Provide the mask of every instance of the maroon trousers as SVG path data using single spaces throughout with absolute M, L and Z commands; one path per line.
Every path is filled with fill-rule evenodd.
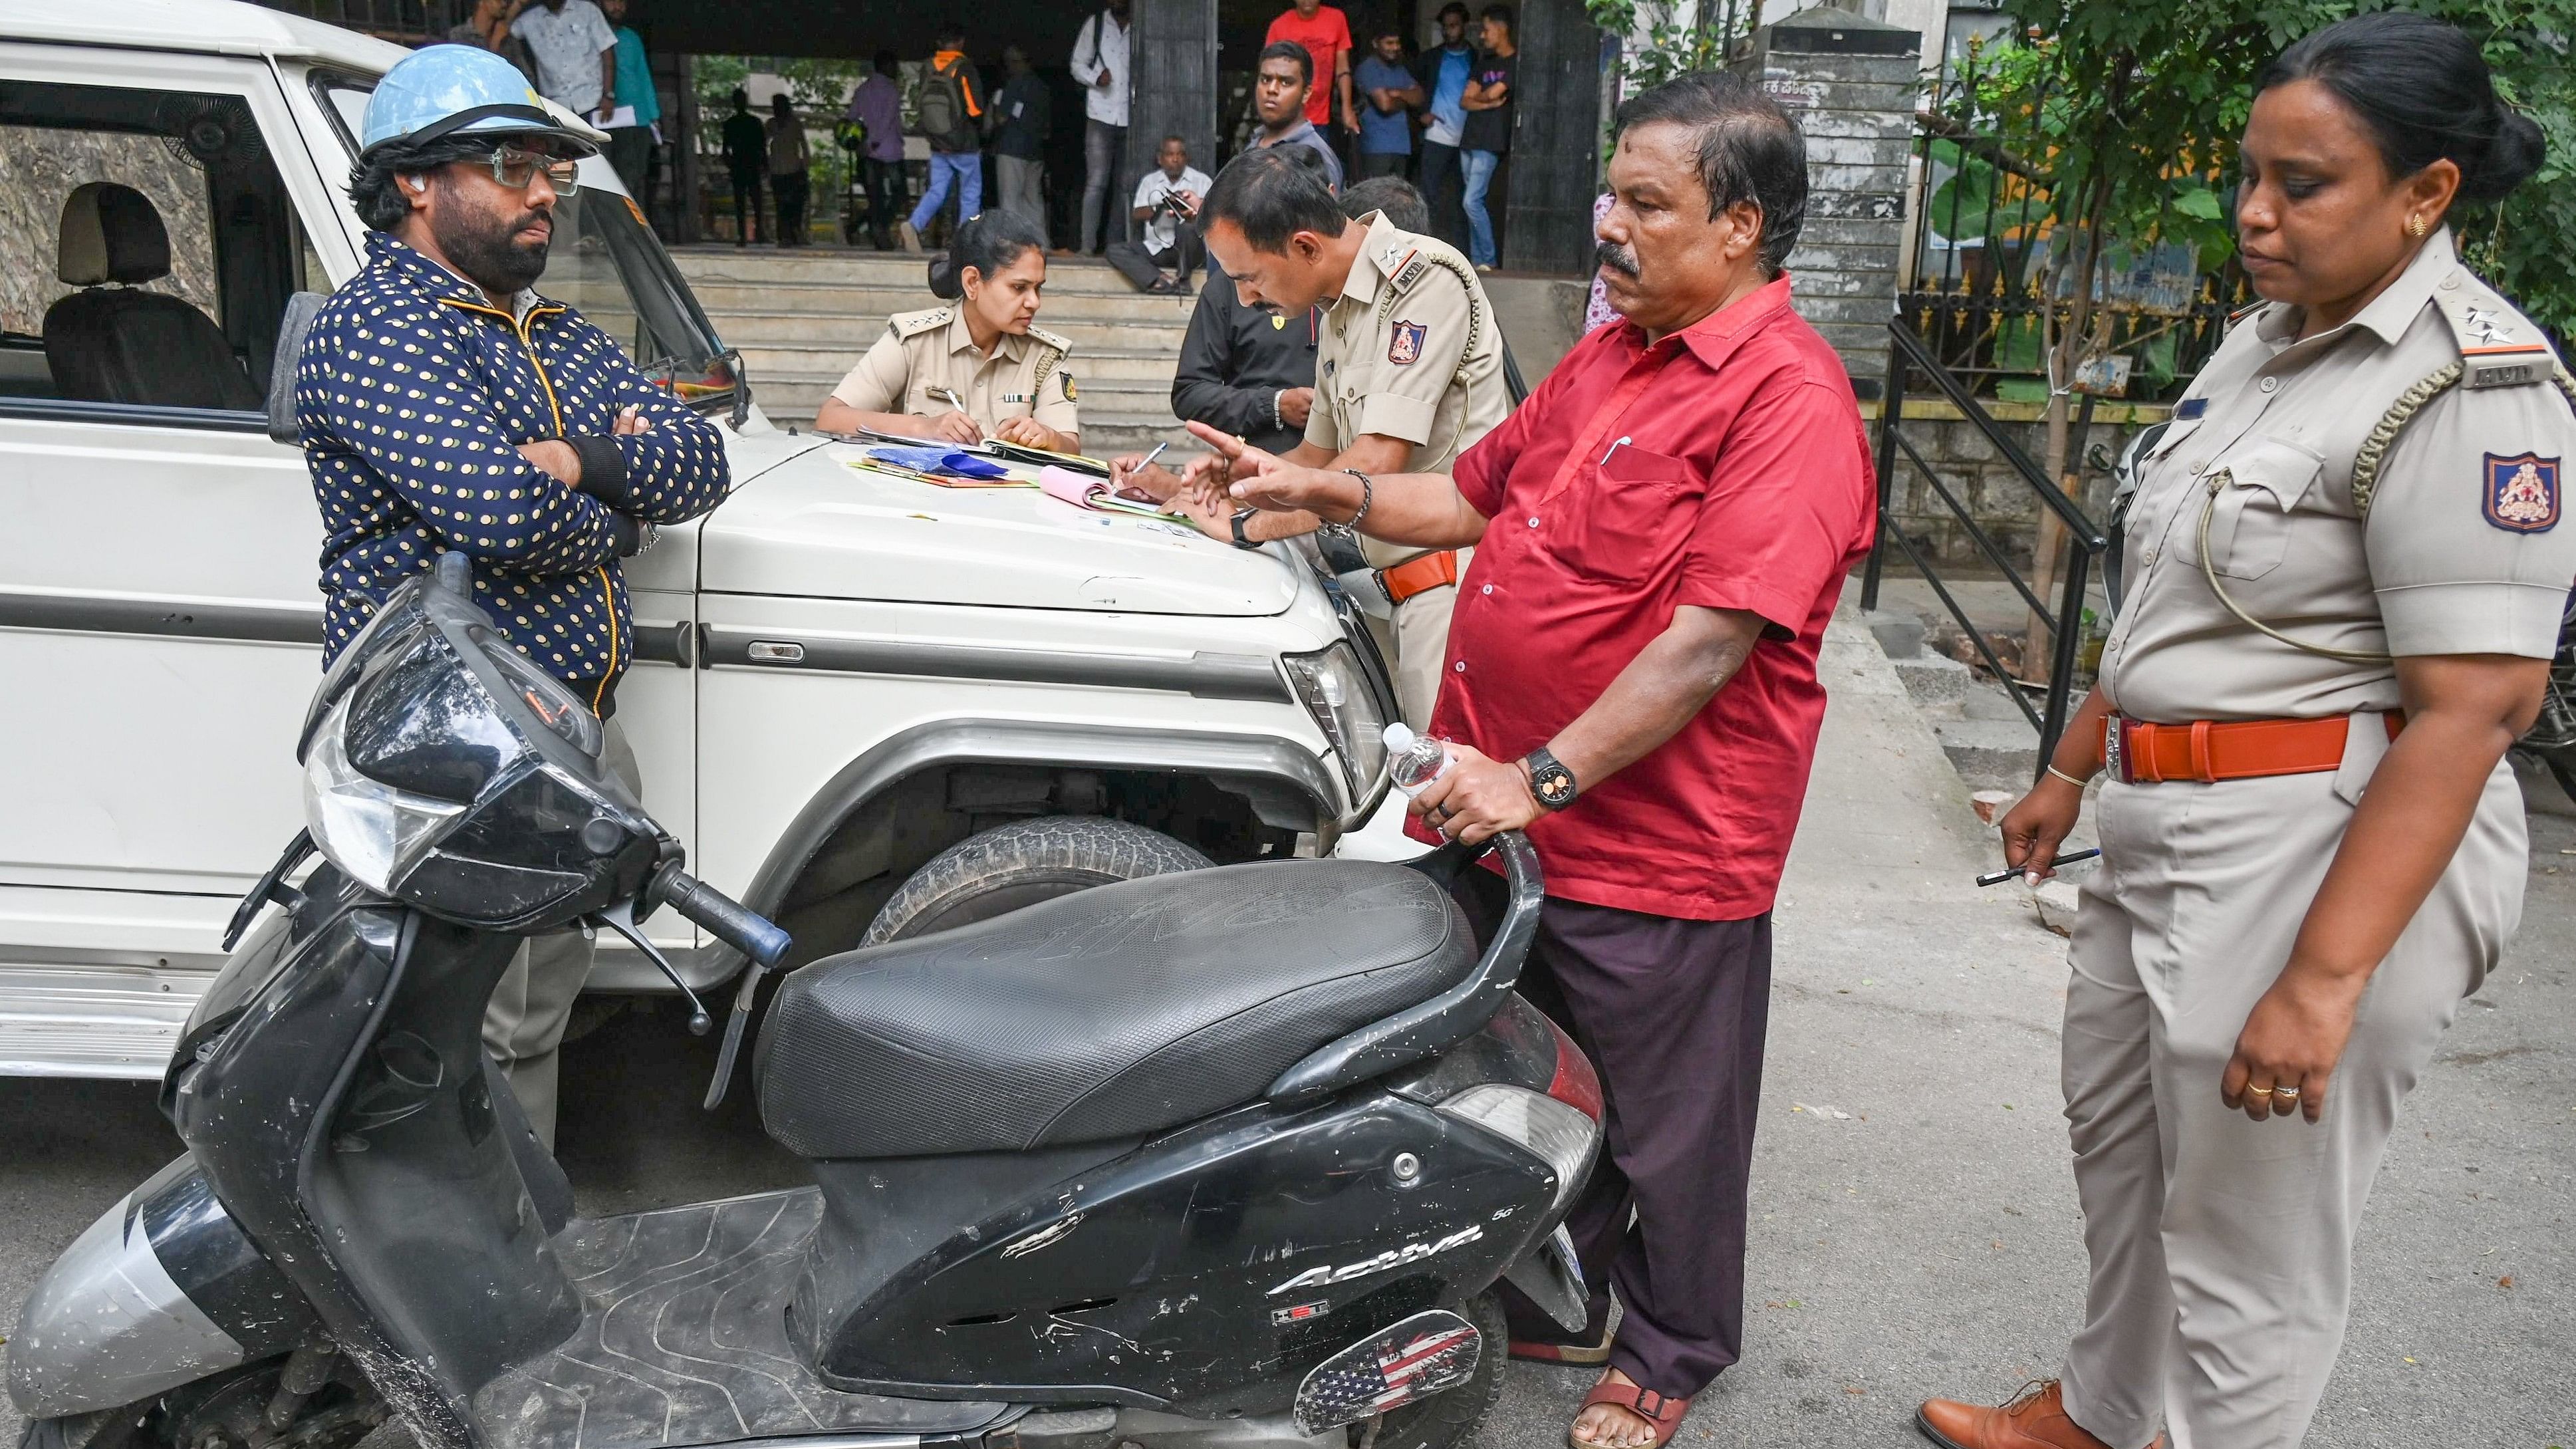
M 1613 1289 L 1625 1311 L 1610 1362 L 1644 1387 L 1669 1395 L 1695 1396 L 1740 1356 L 1749 1171 L 1756 1128 L 1771 971 L 1771 916 L 1722 922 L 1670 918 L 1548 897 L 1518 990 L 1565 1029 L 1599 1069 L 1606 1105 L 1604 1149 L 1566 1222 L 1592 1296 L 1586 1333 L 1571 1336 L 1506 1284 L 1511 1333 L 1516 1340 L 1598 1343 Z M 1458 894 L 1482 942 L 1500 922 L 1506 896 L 1499 877 L 1471 868 Z

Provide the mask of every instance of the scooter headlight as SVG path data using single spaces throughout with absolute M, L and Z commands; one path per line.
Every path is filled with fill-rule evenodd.
M 1343 768 L 1353 805 L 1364 803 L 1386 761 L 1383 731 L 1389 718 L 1350 644 L 1344 640 L 1315 653 L 1284 656 L 1281 662 L 1296 693 L 1335 750 Z
M 347 726 L 351 698 L 344 695 L 328 712 L 309 745 L 304 768 L 304 803 L 307 826 L 320 852 L 346 874 L 378 892 L 391 895 L 394 881 L 406 874 L 464 814 L 467 804 L 435 798 L 386 784 L 356 770 L 347 753 Z
M 1555 1207 L 1563 1210 L 1584 1181 L 1600 1136 L 1595 1121 L 1578 1108 L 1544 1094 L 1505 1084 L 1485 1084 L 1469 1089 L 1439 1104 L 1438 1110 L 1466 1120 L 1521 1147 L 1548 1162 L 1557 1175 Z

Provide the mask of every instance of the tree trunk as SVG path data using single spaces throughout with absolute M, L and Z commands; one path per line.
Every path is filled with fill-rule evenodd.
M 2088 350 L 2103 217 L 2111 187 L 2107 174 L 2088 185 L 2075 287 L 2067 327 L 2050 351 L 2051 371 L 2043 466 L 2047 477 L 2071 498 L 2079 482 L 2071 465 L 2071 390 L 2075 372 Z M 2032 592 L 2045 602 L 2053 602 L 2058 583 L 2060 561 L 2071 535 L 2062 519 L 2043 503 L 2040 507 L 2034 545 Z M 2054 658 L 2054 635 L 2043 615 L 2032 611 L 2027 620 L 2018 678 L 2031 682 L 2048 682 Z M 2080 616 L 2062 622 L 2080 629 Z

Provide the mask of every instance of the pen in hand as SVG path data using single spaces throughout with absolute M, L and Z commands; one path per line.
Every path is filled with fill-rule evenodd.
M 1975 877 L 1975 884 L 1982 888 L 2002 883 L 2024 873 L 2023 868 L 2008 868 L 1999 871 Z M 2051 861 L 2051 868 L 2081 862 L 2099 857 L 2102 853 L 2100 849 L 2093 848 L 2057 856 Z

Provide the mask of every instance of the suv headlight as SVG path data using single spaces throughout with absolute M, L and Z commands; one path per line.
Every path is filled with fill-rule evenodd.
M 1354 807 L 1365 802 L 1386 762 L 1383 732 L 1387 719 L 1351 645 L 1345 640 L 1313 653 L 1283 656 L 1281 662 L 1296 693 L 1334 749 L 1340 761 Z

